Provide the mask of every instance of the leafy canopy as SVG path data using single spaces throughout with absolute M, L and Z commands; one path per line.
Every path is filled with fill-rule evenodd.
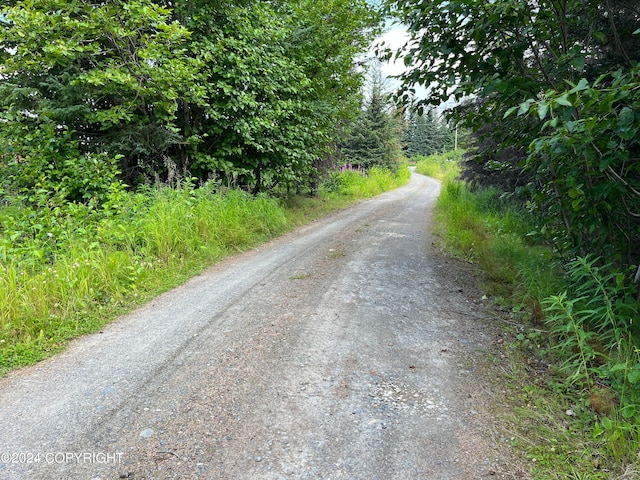
M 38 175 L 24 173 L 33 169 L 38 150 L 37 132 L 47 130 L 47 139 L 62 150 L 69 140 L 75 145 L 75 157 L 103 155 L 118 160 L 121 179 L 130 184 L 155 180 L 170 181 L 178 177 L 217 178 L 256 192 L 279 185 L 293 185 L 315 175 L 314 164 L 335 144 L 343 122 L 355 112 L 364 73 L 356 67 L 356 59 L 367 49 L 380 24 L 380 15 L 364 0 L 299 1 L 233 0 L 219 2 L 185 1 L 118 0 L 107 2 L 44 0 L 11 1 L 6 7 L 0 29 L 0 112 L 3 130 L 0 161 L 14 168 L 11 174 L 0 173 L 4 185 L 11 191 L 36 184 Z M 58 169 L 57 163 L 45 162 L 44 168 Z M 18 186 L 15 175 L 27 182 Z
M 416 83 L 428 86 L 428 94 L 422 104 L 438 105 L 449 100 L 460 102 L 452 113 L 455 118 L 473 129 L 477 140 L 475 163 L 482 165 L 474 178 L 482 183 L 492 176 L 510 179 L 504 185 L 523 195 L 529 206 L 540 213 L 542 231 L 565 258 L 591 253 L 608 258 L 627 271 L 626 265 L 640 262 L 640 149 L 635 136 L 639 127 L 640 76 L 636 66 L 640 56 L 640 4 L 626 0 L 554 0 L 541 2 L 533 0 L 398 0 L 388 2 L 389 10 L 407 25 L 412 34 L 405 51 L 387 52 L 387 56 L 403 57 L 409 70 L 403 75 L 404 88 L 399 97 L 408 101 Z

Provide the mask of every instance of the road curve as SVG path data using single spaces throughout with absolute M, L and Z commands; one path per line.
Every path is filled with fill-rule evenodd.
M 64 353 L 0 380 L 0 479 L 285 479 L 473 479 L 496 474 L 499 453 L 487 434 L 481 350 L 491 343 L 488 323 L 471 300 L 460 267 L 435 253 L 430 227 L 433 206 L 439 192 L 438 182 L 415 173 L 409 184 L 293 232 L 258 249 L 235 256 L 92 335 L 74 341 Z

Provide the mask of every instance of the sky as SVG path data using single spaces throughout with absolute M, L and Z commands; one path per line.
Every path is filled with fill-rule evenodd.
M 409 33 L 403 25 L 393 23 L 388 20 L 384 34 L 380 35 L 374 45 L 383 42 L 394 50 L 399 50 L 404 46 L 409 38 Z M 402 58 L 398 60 L 382 63 L 381 68 L 383 73 L 389 80 L 389 84 L 391 88 L 398 88 L 400 84 L 399 80 L 394 80 L 388 77 L 396 76 L 402 74 L 407 69 Z M 427 97 L 427 90 L 424 86 L 415 85 L 415 98 L 419 100 Z M 440 112 L 453 107 L 458 103 L 450 99 L 435 109 Z
M 409 38 L 409 35 L 405 28 L 401 25 L 394 25 L 388 22 L 386 27 L 386 31 L 377 39 L 376 43 L 384 42 L 385 45 L 395 50 L 401 49 Z M 387 76 L 399 75 L 404 72 L 406 68 L 402 59 L 394 62 L 389 62 L 383 63 L 382 68 L 383 73 Z
M 409 34 L 403 25 L 395 24 L 388 20 L 386 25 L 385 32 L 379 36 L 374 45 L 383 42 L 387 46 L 395 50 L 401 49 L 406 43 L 409 38 Z M 408 70 L 401 57 L 400 59 L 387 62 L 383 62 L 381 66 L 382 72 L 389 80 L 389 85 L 393 88 L 397 88 L 400 84 L 398 80 L 394 80 L 389 77 L 397 76 Z M 426 89 L 421 86 L 416 86 L 416 98 L 426 98 Z

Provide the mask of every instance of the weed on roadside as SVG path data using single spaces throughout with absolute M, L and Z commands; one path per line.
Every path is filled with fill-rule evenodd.
M 58 205 L 52 209 L 46 208 L 46 199 L 32 206 L 16 204 L 2 206 L 0 213 L 0 376 L 15 368 L 34 363 L 61 350 L 70 340 L 83 334 L 97 331 L 114 318 L 188 279 L 224 256 L 249 248 L 286 231 L 349 205 L 357 200 L 406 183 L 410 174 L 405 167 L 393 175 L 384 171 L 372 171 L 355 191 L 325 192 L 316 198 L 290 197 L 285 200 L 252 195 L 239 190 L 220 189 L 214 182 L 197 187 L 188 181 L 174 189 L 165 186 L 143 187 L 135 191 L 112 189 L 102 206 L 78 204 Z
M 612 270 L 598 258 L 580 258 L 560 269 L 549 247 L 545 246 L 534 227 L 535 221 L 525 209 L 494 190 L 471 191 L 463 182 L 446 178 L 437 206 L 436 227 L 443 250 L 478 266 L 483 289 L 494 301 L 505 327 L 505 351 L 502 368 L 509 394 L 497 402 L 507 402 L 502 411 L 512 411 L 504 436 L 520 454 L 522 478 L 543 479 L 637 479 L 640 442 L 640 350 L 637 343 L 639 314 L 635 288 L 626 281 L 628 277 Z
M 459 165 L 465 150 L 457 150 L 438 154 L 426 156 L 417 155 L 411 159 L 416 165 L 416 172 L 439 180 L 452 179 L 456 178 L 460 174 L 460 169 Z

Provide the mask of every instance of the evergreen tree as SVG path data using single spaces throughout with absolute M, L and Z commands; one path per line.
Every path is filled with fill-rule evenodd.
M 359 115 L 352 124 L 352 128 L 349 136 L 342 146 L 341 151 L 346 162 L 359 165 L 366 169 L 377 166 L 396 172 L 398 160 L 401 156 L 401 139 L 403 135 L 403 126 L 400 121 L 401 115 L 391 107 L 390 96 L 384 91 L 384 82 L 381 74 L 378 69 L 374 74 L 370 87 L 370 92 Z
M 416 110 L 412 110 L 410 114 L 406 137 L 407 153 L 409 157 L 420 155 L 426 156 L 445 151 L 454 148 L 453 136 L 451 130 L 448 125 L 439 118 L 433 109 L 429 109 L 427 112 L 420 115 Z

